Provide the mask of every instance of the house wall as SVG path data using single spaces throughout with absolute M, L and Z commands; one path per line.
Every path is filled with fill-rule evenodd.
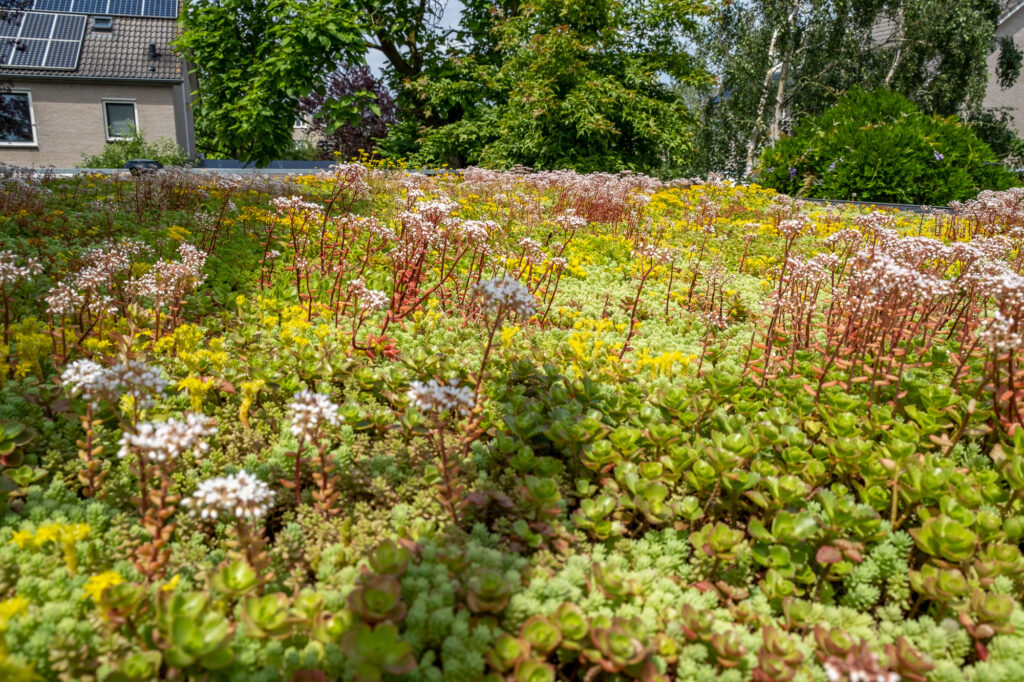
M 1020 134 L 1024 135 L 1024 75 L 1011 87 L 1005 90 L 999 87 L 996 75 L 996 67 L 998 59 L 998 48 L 988 56 L 988 65 L 989 79 L 983 104 L 984 108 L 1006 108 L 1014 118 L 1013 128 Z M 1012 36 L 1015 44 L 1019 49 L 1024 50 L 1024 7 L 1022 7 L 1004 21 L 998 28 L 996 32 L 996 37 Z
M 47 81 L 14 80 L 12 90 L 30 90 L 35 120 L 37 145 L 33 147 L 12 147 L 0 145 L 0 162 L 25 167 L 54 166 L 58 168 L 70 168 L 82 162 L 83 154 L 98 154 L 107 146 L 102 101 L 106 99 L 135 99 L 138 126 L 148 139 L 167 138 L 174 140 L 185 149 L 192 147 L 182 113 L 176 110 L 183 106 L 180 87 L 173 84 L 146 84 L 94 83 L 78 81 L 51 82 Z

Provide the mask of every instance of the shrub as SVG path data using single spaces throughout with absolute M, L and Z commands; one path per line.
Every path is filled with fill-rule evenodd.
M 377 144 L 376 139 L 386 137 L 389 128 L 397 122 L 397 107 L 394 99 L 383 83 L 375 77 L 368 66 L 342 66 L 326 78 L 323 92 L 314 92 L 300 100 L 300 112 L 309 122 L 311 132 L 321 142 L 318 150 L 320 158 L 334 158 L 336 154 L 345 159 L 357 157 L 363 152 L 372 152 Z M 358 104 L 358 118 L 343 123 L 332 129 L 331 103 L 340 101 L 360 93 L 372 95 Z
M 928 116 L 919 112 L 911 102 L 899 94 L 880 90 L 875 92 L 853 91 L 844 96 L 835 107 L 802 121 L 791 136 L 782 139 L 761 154 L 760 184 L 791 194 L 812 197 L 938 204 L 971 198 L 983 189 L 1005 189 L 1015 184 L 1012 174 L 999 163 L 991 148 L 957 117 Z
M 90 168 L 121 168 L 129 161 L 135 159 L 149 159 L 157 161 L 165 166 L 181 166 L 187 163 L 188 157 L 184 149 L 172 140 L 165 138 L 160 138 L 150 141 L 141 130 L 133 130 L 132 134 L 126 139 L 109 142 L 102 153 L 95 155 L 83 155 L 83 159 L 79 167 Z

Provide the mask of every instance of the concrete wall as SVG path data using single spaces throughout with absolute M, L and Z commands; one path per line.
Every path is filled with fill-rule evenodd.
M 1024 135 L 1024 75 L 1022 75 L 1012 87 L 1004 90 L 999 86 L 996 75 L 996 67 L 998 59 L 998 48 L 988 56 L 988 65 L 989 79 L 983 104 L 984 108 L 1008 108 L 1010 114 L 1015 118 L 1013 126 L 1018 133 Z M 1024 7 L 1022 7 L 1004 21 L 998 28 L 996 33 L 996 37 L 1012 36 L 1015 44 L 1020 49 L 1024 50 Z
M 61 168 L 69 168 L 81 163 L 84 154 L 99 154 L 107 144 L 103 106 L 103 99 L 122 99 L 135 100 L 138 126 L 148 139 L 169 138 L 187 150 L 191 146 L 182 112 L 182 90 L 171 84 L 138 84 L 38 81 L 14 80 L 12 90 L 30 90 L 35 119 L 37 145 L 33 147 L 13 147 L 0 145 L 0 163 L 27 167 L 52 165 Z

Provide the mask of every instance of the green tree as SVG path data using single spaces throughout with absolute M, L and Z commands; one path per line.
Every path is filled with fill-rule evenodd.
M 300 99 L 322 85 L 323 74 L 333 70 L 337 62 L 362 63 L 365 50 L 363 34 L 355 7 L 346 0 L 198 0 L 186 3 L 181 16 L 183 32 L 176 45 L 191 64 L 199 85 L 194 106 L 197 136 L 203 151 L 262 165 L 292 147 L 291 134 Z M 340 102 L 333 112 L 336 116 L 340 106 L 357 115 L 356 94 L 350 102 Z
M 665 173 L 689 152 L 693 118 L 671 87 L 672 83 L 702 84 L 709 76 L 687 49 L 686 39 L 695 35 L 698 17 L 710 13 L 710 5 L 694 0 L 533 0 L 489 16 L 469 12 L 470 17 L 481 24 L 492 23 L 494 51 L 466 51 L 450 56 L 442 67 L 407 83 L 409 95 L 426 104 L 421 120 L 396 129 L 391 144 L 405 143 L 414 150 L 413 160 L 424 163 L 477 164 L 503 168 L 522 163 L 540 168 L 573 168 L 583 171 L 631 169 Z
M 776 141 L 805 116 L 824 111 L 850 88 L 888 88 L 908 97 L 925 112 L 947 116 L 958 112 L 971 119 L 979 111 L 988 77 L 986 57 L 996 46 L 994 35 L 999 12 L 999 0 L 741 0 L 726 6 L 713 22 L 708 22 L 699 42 L 701 55 L 718 78 L 717 86 L 694 95 L 703 98 L 703 118 L 694 171 L 723 170 L 739 177 L 751 173 L 761 147 Z M 1008 88 L 1016 79 L 1021 66 L 1012 43 L 1000 42 L 1000 85 Z

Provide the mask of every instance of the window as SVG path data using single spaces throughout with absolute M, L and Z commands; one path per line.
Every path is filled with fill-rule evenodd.
M 112 141 L 130 138 L 138 128 L 135 101 L 103 101 L 107 141 Z
M 13 91 L 0 94 L 0 144 L 7 146 L 36 146 L 35 125 L 30 92 Z
M 309 124 L 307 120 L 301 115 L 297 115 L 295 119 L 294 126 L 295 129 L 305 129 L 309 128 Z

